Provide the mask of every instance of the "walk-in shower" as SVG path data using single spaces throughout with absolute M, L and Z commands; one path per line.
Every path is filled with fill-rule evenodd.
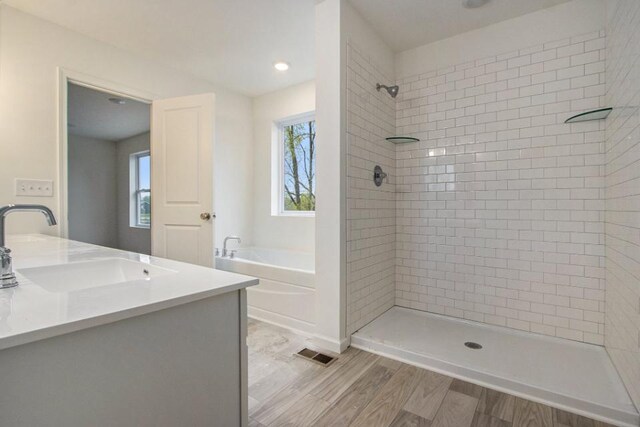
M 542 37 L 538 42 L 511 40 L 510 50 L 499 46 L 489 49 L 495 37 L 509 36 L 501 30 L 482 37 L 483 51 L 433 57 L 443 42 L 402 52 L 391 62 L 392 52 L 348 44 L 346 96 L 347 165 L 346 326 L 353 347 L 371 351 L 536 401 L 622 426 L 639 426 L 640 389 L 637 314 L 639 292 L 632 269 L 638 266 L 638 244 L 629 241 L 630 217 L 638 214 L 637 192 L 625 184 L 640 177 L 639 160 L 638 115 L 621 112 L 640 92 L 627 71 L 635 59 L 628 36 L 640 37 L 640 25 L 625 16 L 640 16 L 640 2 L 625 0 L 611 5 L 613 17 L 608 28 L 578 29 L 570 36 L 560 32 Z M 447 41 L 453 45 L 464 41 L 478 46 L 478 32 Z M 546 19 L 535 14 L 512 22 L 513 28 Z M 564 123 L 574 115 L 599 121 Z M 376 165 L 389 175 L 389 181 L 376 186 L 381 180 Z M 402 85 L 402 97 L 397 89 L 377 82 Z M 604 109 L 616 105 L 606 119 Z M 559 364 L 557 360 L 571 360 L 576 363 Z

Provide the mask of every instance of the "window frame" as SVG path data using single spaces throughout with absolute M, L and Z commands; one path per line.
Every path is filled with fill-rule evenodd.
M 151 188 L 140 188 L 140 171 L 139 162 L 141 157 L 149 157 L 150 169 L 151 167 L 151 156 L 150 149 L 130 154 L 130 227 L 134 228 L 151 229 L 151 218 L 148 225 L 140 222 L 141 193 L 149 193 L 151 196 Z
M 305 211 L 285 210 L 285 197 L 284 184 L 285 180 L 284 161 L 285 154 L 284 145 L 284 128 L 292 125 L 316 120 L 316 116 L 315 111 L 311 111 L 284 118 L 274 122 L 274 130 L 272 140 L 272 159 L 271 163 L 272 175 L 272 216 L 295 217 L 315 217 L 315 210 L 311 211 Z

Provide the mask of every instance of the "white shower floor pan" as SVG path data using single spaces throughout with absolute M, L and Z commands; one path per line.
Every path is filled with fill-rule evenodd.
M 394 307 L 352 335 L 351 346 L 366 350 L 491 388 L 613 424 L 624 426 L 640 426 L 640 418 L 622 382 L 603 347 L 529 333 L 397 307 Z M 470 341 L 481 344 L 484 348 L 477 350 L 469 349 L 463 344 Z

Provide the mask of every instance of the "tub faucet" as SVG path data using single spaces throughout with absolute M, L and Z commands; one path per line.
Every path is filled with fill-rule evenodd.
M 18 212 L 33 211 L 43 213 L 47 219 L 48 225 L 53 226 L 57 224 L 54 214 L 49 208 L 43 205 L 28 204 L 18 205 L 11 204 L 0 208 L 0 288 L 10 288 L 18 285 L 15 274 L 12 270 L 12 265 L 11 250 L 5 246 L 5 219 L 8 214 L 12 212 Z
M 228 236 L 224 239 L 223 246 L 222 257 L 226 257 L 228 255 L 227 246 L 227 241 L 230 240 L 236 240 L 240 245 L 241 241 L 240 237 L 232 235 L 233 236 Z

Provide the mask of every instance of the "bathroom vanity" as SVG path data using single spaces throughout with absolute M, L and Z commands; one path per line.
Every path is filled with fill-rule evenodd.
M 41 235 L 22 235 L 7 238 L 7 246 L 12 249 L 14 269 L 19 283 L 17 287 L 0 290 L 0 426 L 23 426 L 235 426 L 247 424 L 246 287 L 258 284 L 258 279 L 178 262 Z

